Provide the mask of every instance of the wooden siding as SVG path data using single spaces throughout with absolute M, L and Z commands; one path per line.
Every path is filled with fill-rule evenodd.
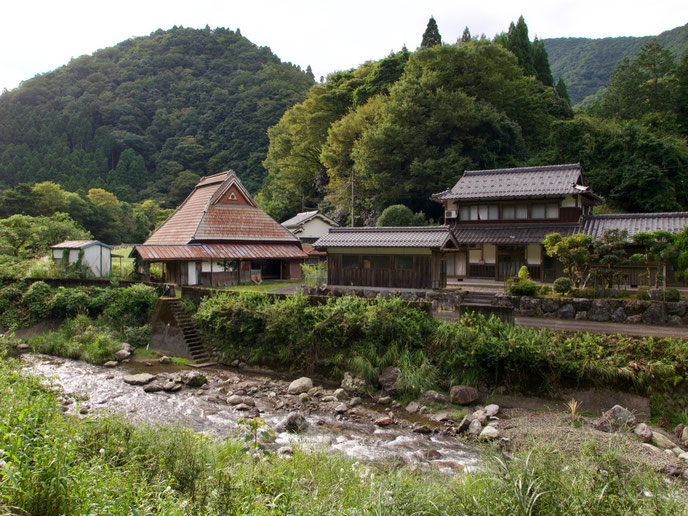
M 395 256 L 390 256 L 390 268 L 379 269 L 373 268 L 365 269 L 360 266 L 355 268 L 342 268 L 342 254 L 328 253 L 328 285 L 347 285 L 394 288 L 416 288 L 420 289 L 433 287 L 432 260 L 434 256 L 413 256 L 413 269 L 395 269 Z

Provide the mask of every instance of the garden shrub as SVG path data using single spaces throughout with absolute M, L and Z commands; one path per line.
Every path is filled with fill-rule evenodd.
M 126 288 L 116 289 L 116 293 L 109 305 L 104 310 L 105 314 L 113 320 L 118 322 L 123 327 L 128 325 L 145 324 L 149 322 L 151 314 L 158 297 L 155 287 L 142 284 L 135 284 Z
M 507 291 L 510 295 L 517 296 L 534 296 L 538 293 L 538 288 L 535 282 L 531 280 L 527 267 L 528 266 L 522 266 L 519 271 L 518 275 L 519 279 L 515 281 L 513 280 L 508 281 Z
M 664 294 L 665 296 L 665 300 L 668 302 L 676 302 L 680 301 L 680 292 L 675 288 L 667 288 Z
M 149 324 L 145 324 L 140 326 L 130 326 L 124 327 L 122 334 L 127 343 L 128 343 L 135 347 L 140 348 L 146 347 L 150 342 L 152 331 L 152 326 Z
M 39 320 L 47 318 L 51 315 L 53 289 L 49 285 L 42 281 L 32 283 L 22 297 L 22 304 L 28 311 L 35 320 Z
M 553 285 L 554 291 L 560 294 L 564 295 L 570 292 L 573 288 L 573 284 L 570 278 L 564 277 L 560 277 L 555 280 Z
M 637 299 L 642 300 L 650 300 L 649 288 L 647 287 L 639 287 L 636 294 Z

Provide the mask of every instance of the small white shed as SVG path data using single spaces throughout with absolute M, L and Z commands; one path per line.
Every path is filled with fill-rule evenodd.
M 111 268 L 111 251 L 113 247 L 96 240 L 81 240 L 77 241 L 65 241 L 55 245 L 51 246 L 53 260 L 59 262 L 68 254 L 68 264 L 75 264 L 79 259 L 80 252 L 83 252 L 81 263 L 89 267 L 95 277 L 109 277 Z

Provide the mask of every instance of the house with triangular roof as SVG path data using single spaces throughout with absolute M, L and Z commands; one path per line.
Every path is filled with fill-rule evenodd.
M 273 219 L 259 207 L 243 185 L 234 171 L 229 171 L 203 177 L 189 195 L 165 222 L 141 245 L 135 246 L 131 255 L 136 258 L 139 271 L 145 278 L 152 263 L 162 264 L 163 281 L 179 285 L 196 285 L 217 286 L 232 285 L 265 279 L 296 279 L 301 277 L 300 265 L 307 256 L 302 249 L 299 239 Z

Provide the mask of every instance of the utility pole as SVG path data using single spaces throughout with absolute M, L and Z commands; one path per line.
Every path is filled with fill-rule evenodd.
M 354 169 L 352 166 L 351 177 L 351 227 L 354 227 Z

